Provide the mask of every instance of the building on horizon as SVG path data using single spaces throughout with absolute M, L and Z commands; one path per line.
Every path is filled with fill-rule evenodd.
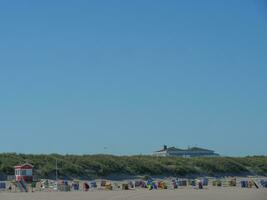
M 181 149 L 174 147 L 167 147 L 167 145 L 164 145 L 163 149 L 153 152 L 152 156 L 165 157 L 189 157 L 187 158 L 196 157 L 219 157 L 220 155 L 216 153 L 215 152 L 215 151 L 202 148 L 198 147 L 193 147 L 185 149 Z

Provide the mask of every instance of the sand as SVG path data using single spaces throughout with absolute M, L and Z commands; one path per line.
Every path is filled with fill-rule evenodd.
M 157 190 L 151 191 L 145 190 L 123 191 L 100 191 L 78 192 L 46 192 L 24 193 L 8 193 L 6 192 L 0 193 L 0 200 L 229 200 L 267 200 L 267 189 L 253 189 L 231 188 L 213 188 L 211 189 L 198 190 L 192 189 L 164 190 Z

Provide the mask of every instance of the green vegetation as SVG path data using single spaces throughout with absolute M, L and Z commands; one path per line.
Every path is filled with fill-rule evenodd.
M 0 174 L 5 175 L 14 175 L 14 166 L 27 162 L 34 165 L 34 173 L 41 178 L 55 178 L 55 164 L 58 159 L 58 170 L 60 178 L 79 178 L 84 179 L 105 177 L 114 176 L 134 176 L 138 175 L 149 176 L 186 176 L 209 175 L 219 176 L 222 175 L 239 175 L 250 174 L 267 175 L 267 157 L 263 156 L 244 157 L 240 158 L 231 157 L 197 158 L 185 158 L 163 157 L 141 156 L 123 156 L 101 155 L 85 155 L 81 156 L 75 155 L 59 155 L 55 154 L 45 155 L 33 155 L 2 153 L 4 154 L 0 154 Z

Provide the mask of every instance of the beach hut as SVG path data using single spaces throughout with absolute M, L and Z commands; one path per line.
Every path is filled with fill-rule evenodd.
M 21 181 L 32 182 L 33 180 L 33 165 L 26 163 L 28 164 L 19 165 L 14 167 L 15 169 L 15 177 L 16 181 Z

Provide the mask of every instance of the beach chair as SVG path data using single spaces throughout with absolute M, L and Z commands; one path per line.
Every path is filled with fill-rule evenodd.
M 263 188 L 267 188 L 267 180 L 261 180 L 260 182 Z
M 129 190 L 129 185 L 124 183 L 123 185 L 122 183 L 122 190 Z
M 130 189 L 134 189 L 135 188 L 135 184 L 132 182 L 134 181 L 130 181 L 129 180 L 128 185 Z
M 103 180 L 102 180 L 100 184 L 100 185 L 103 189 L 105 187 L 107 182 Z
M 106 182 L 105 187 L 106 190 L 112 190 L 113 188 L 111 182 Z
M 202 181 L 199 181 L 198 184 L 198 189 L 203 189 L 203 185 Z
M 249 186 L 248 181 L 246 180 L 241 180 L 240 184 L 241 182 L 241 188 L 248 188 Z
M 159 181 L 157 187 L 160 189 L 167 189 L 167 186 L 165 182 L 161 181 Z
M 97 188 L 97 183 L 94 181 L 93 180 L 90 184 L 92 189 L 95 188 Z
M 178 188 L 178 184 L 177 184 L 176 180 L 172 180 L 172 187 L 173 189 L 177 189 Z
M 230 178 L 229 185 L 229 186 L 234 187 L 237 185 L 236 180 L 236 178 L 232 178 L 231 180 Z
M 208 178 L 203 178 L 202 181 L 203 186 L 208 186 L 209 181 Z
M 146 188 L 146 184 L 145 181 L 141 180 L 137 180 L 136 182 L 135 180 L 135 187 L 137 187 Z
M 84 182 L 83 185 L 83 191 L 87 191 L 85 192 L 89 191 L 90 187 L 88 183 L 86 182 Z

